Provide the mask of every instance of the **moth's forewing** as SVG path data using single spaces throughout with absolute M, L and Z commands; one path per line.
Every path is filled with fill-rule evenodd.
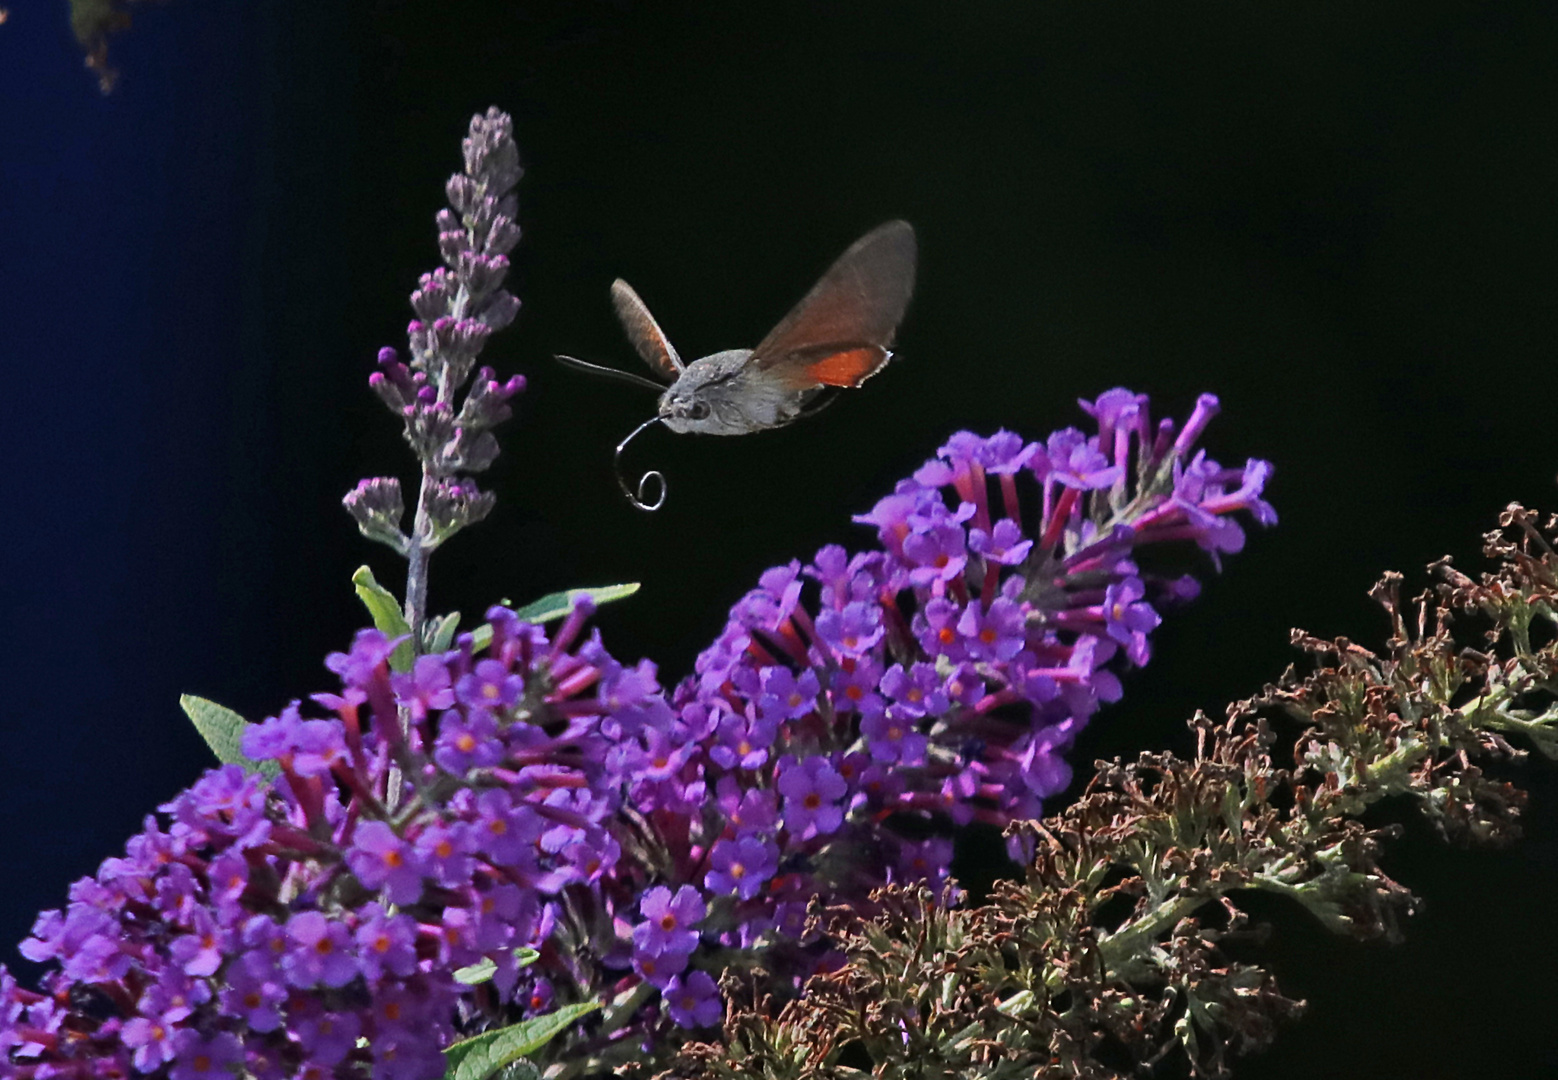
M 856 387 L 881 368 L 890 356 L 889 347 L 914 289 L 917 250 L 913 228 L 905 221 L 891 221 L 871 231 L 843 253 L 810 291 L 753 351 L 753 367 L 792 390 L 822 385 Z
M 677 379 L 685 368 L 680 358 L 638 294 L 624 280 L 618 279 L 612 283 L 611 296 L 615 311 L 630 341 L 638 353 L 657 375 L 669 382 Z

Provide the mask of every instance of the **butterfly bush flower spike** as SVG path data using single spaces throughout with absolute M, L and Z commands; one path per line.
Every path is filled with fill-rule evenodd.
M 493 429 L 511 416 L 510 400 L 525 388 L 522 375 L 500 382 L 492 369 L 475 365 L 490 335 L 512 323 L 521 302 L 502 287 L 509 268 L 508 254 L 520 240 L 514 187 L 522 174 L 510 118 L 494 108 L 473 118 L 464 145 L 464 170 L 447 181 L 449 205 L 437 217 L 439 251 L 445 265 L 422 276 L 410 300 L 416 317 L 408 324 L 409 364 L 391 347 L 379 351 L 379 370 L 368 381 L 381 400 L 403 422 L 405 437 L 421 465 L 422 477 L 410 533 L 403 529 L 404 503 L 398 479 L 366 478 L 342 502 L 366 537 L 388 545 L 408 559 L 407 620 L 419 642 L 425 616 L 427 564 L 432 551 L 457 532 L 487 516 L 495 500 L 466 475 L 487 470 L 499 452 Z

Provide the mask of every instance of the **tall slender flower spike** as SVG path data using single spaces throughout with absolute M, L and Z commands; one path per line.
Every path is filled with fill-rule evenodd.
M 492 429 L 512 415 L 508 401 L 525 388 L 522 375 L 500 383 L 490 367 L 474 368 L 490 334 L 512 323 L 521 303 L 502 287 L 509 268 L 508 254 L 518 242 L 517 203 L 513 190 L 522 173 L 510 118 L 495 108 L 472 118 L 464 149 L 464 172 L 451 176 L 445 189 L 451 206 L 437 214 L 439 250 L 445 265 L 421 277 L 410 301 L 416 316 L 408 326 L 410 363 L 403 363 L 393 348 L 382 349 L 370 384 L 387 407 L 403 420 L 406 438 L 423 469 L 410 534 L 403 531 L 404 504 L 397 479 L 367 478 L 342 500 L 365 536 L 391 547 L 409 560 L 404 614 L 416 651 L 423 651 L 429 557 L 447 538 L 488 515 L 495 500 L 466 475 L 487 469 L 499 453 Z

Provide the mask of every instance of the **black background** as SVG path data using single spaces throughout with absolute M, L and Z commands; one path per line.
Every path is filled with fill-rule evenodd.
M 485 358 L 531 379 L 487 484 L 500 495 L 497 512 L 434 559 L 433 605 L 467 611 L 576 584 L 642 580 L 644 590 L 598 619 L 617 656 L 652 656 L 674 682 L 762 569 L 833 541 L 864 547 L 871 534 L 848 523 L 959 428 L 1041 435 L 1081 419 L 1073 400 L 1123 383 L 1182 416 L 1203 390 L 1225 403 L 1205 442 L 1225 462 L 1267 456 L 1279 467 L 1269 495 L 1283 517 L 1158 633 L 1156 658 L 1087 734 L 1077 760 L 1187 744 L 1184 718 L 1254 692 L 1291 662 L 1289 627 L 1378 643 L 1384 624 L 1363 593 L 1385 568 L 1410 572 L 1446 552 L 1477 568 L 1481 534 L 1508 500 L 1557 509 L 1555 438 L 1555 12 L 1549 5 L 1051 4 L 289 3 L 202 0 L 144 12 L 115 48 L 122 88 L 101 99 L 70 41 L 62 4 L 15 5 L 0 33 L 0 255 L 6 387 L 4 725 L 5 958 L 32 921 L 208 762 L 175 703 L 188 690 L 258 717 L 330 684 L 320 661 L 364 621 L 347 579 L 363 561 L 398 583 L 394 560 L 359 537 L 337 503 L 360 475 L 410 472 L 397 427 L 363 385 L 378 346 L 403 343 L 407 292 L 434 261 L 432 221 L 469 115 L 493 103 L 513 113 L 525 166 L 514 286 L 526 307 Z M 1551 765 L 1532 764 L 1529 837 L 1504 853 L 1449 851 L 1417 826 L 1386 866 L 1427 900 L 1402 946 L 1335 941 L 1295 910 L 1275 906 L 1271 964 L 1312 1012 L 1239 1076 L 1558 1076 L 1553 1032 L 1558 793 Z M 554 367 L 554 350 L 632 367 L 605 292 L 618 274 L 635 283 L 685 357 L 754 343 L 851 239 L 890 216 L 912 220 L 922 243 L 919 289 L 888 372 L 806 425 L 735 441 L 646 435 L 633 459 L 670 475 L 670 503 L 652 517 L 625 506 L 608 473 L 611 446 L 648 413 L 648 396 Z

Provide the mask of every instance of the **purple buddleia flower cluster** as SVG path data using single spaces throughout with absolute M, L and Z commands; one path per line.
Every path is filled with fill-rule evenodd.
M 889 881 L 946 880 L 957 826 L 1034 818 L 1072 779 L 1064 754 L 1092 713 L 1121 695 L 1120 668 L 1146 664 L 1161 606 L 1196 595 L 1195 578 L 1147 572 L 1136 561 L 1141 548 L 1190 540 L 1217 559 L 1244 546 L 1237 510 L 1270 525 L 1277 517 L 1261 496 L 1272 466 L 1258 459 L 1227 469 L 1193 447 L 1219 403 L 1204 395 L 1182 430 L 1171 419 L 1152 424 L 1146 398 L 1117 388 L 1084 405 L 1099 432 L 1059 431 L 1039 445 L 1004 431 L 986 439 L 962 432 L 858 521 L 877 527 L 882 548 L 853 555 L 831 544 L 812 559 L 771 569 L 733 609 L 724 632 L 672 694 L 672 713 L 623 736 L 615 752 L 637 759 L 626 772 L 628 804 L 653 836 L 651 874 L 659 899 L 646 902 L 632 936 L 634 970 L 661 989 L 669 1017 L 683 1027 L 703 1023 L 700 1003 L 714 991 L 695 976 L 743 951 L 761 952 L 764 969 L 796 981 L 831 958 L 800 939 L 812 897 L 862 905 L 872 888 Z M 669 937 L 653 929 L 673 888 L 681 928 L 701 918 L 702 954 L 690 934 Z
M 1121 692 L 1120 669 L 1145 663 L 1161 606 L 1194 595 L 1195 580 L 1144 571 L 1137 552 L 1170 541 L 1192 541 L 1216 558 L 1243 546 L 1235 511 L 1270 524 L 1264 461 L 1227 470 L 1193 448 L 1217 401 L 1203 396 L 1185 427 L 1149 421 L 1146 398 L 1116 389 L 1085 405 L 1099 432 L 1060 431 L 1041 444 L 961 433 L 860 520 L 876 527 L 882 546 L 853 556 L 835 546 L 765 573 L 689 676 L 667 694 L 652 663 L 620 664 L 585 627 L 594 607 L 582 600 L 553 635 L 496 606 L 482 631 L 393 671 L 396 641 L 370 630 L 326 662 L 343 687 L 313 699 L 329 716 L 309 718 L 297 703 L 247 733 L 243 752 L 280 769 L 274 781 L 232 765 L 213 771 L 162 809 L 119 857 L 73 887 L 68 908 L 42 914 L 22 953 L 52 966 L 37 994 L 0 969 L 0 1075 L 24 1080 L 151 1075 L 177 1080 L 221 1080 L 238 1068 L 258 1079 L 430 1080 L 444 1071 L 440 1050 L 460 1035 L 583 999 L 615 1003 L 555 1048 L 594 1071 L 638 1055 L 678 1029 L 710 1027 L 723 1015 L 717 979 L 730 966 L 763 967 L 781 990 L 836 959 L 804 930 L 810 900 L 863 905 L 884 881 L 945 880 L 957 826 L 1033 817 L 1070 782 L 1064 755 L 1082 724 Z M 470 986 L 455 973 L 483 963 L 488 975 Z
M 0 970 L 0 1073 L 21 1077 L 165 1075 L 172 1080 L 218 1080 L 238 1066 L 257 1080 L 367 1076 L 389 1080 L 426 1080 L 443 1074 L 442 1052 L 480 995 L 511 996 L 518 979 L 518 948 L 547 942 L 569 887 L 591 888 L 619 857 L 612 830 L 620 784 L 608 771 L 600 701 L 590 692 L 601 672 L 587 656 L 606 658 L 595 639 L 573 649 L 593 608 L 581 603 L 553 638 L 499 606 L 488 613 L 492 638 L 478 659 L 471 634 L 448 654 L 420 657 L 407 672 L 391 672 L 389 660 L 399 642 L 370 629 L 326 663 L 344 683 L 340 693 L 315 695 L 333 717 L 305 718 L 298 703 L 249 730 L 242 745 L 246 756 L 280 766 L 275 782 L 231 764 L 214 770 L 162 808 L 167 826 L 152 817 L 119 857 L 73 887 L 67 910 L 44 912 L 20 950 L 31 960 L 56 964 L 35 995 Z M 492 964 L 488 983 L 473 991 L 455 973 L 485 959 Z M 411 788 L 401 808 L 390 812 L 385 794 L 394 768 Z

